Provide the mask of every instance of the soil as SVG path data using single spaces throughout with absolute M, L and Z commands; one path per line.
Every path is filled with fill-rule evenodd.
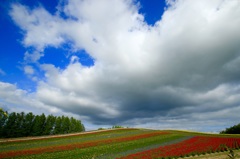
M 184 159 L 230 159 L 232 158 L 228 157 L 229 152 L 218 152 L 220 153 L 216 153 L 208 154 L 204 155 L 187 157 L 183 158 Z M 240 159 L 240 150 L 234 150 L 234 154 L 236 155 L 237 153 L 237 157 L 233 158 L 236 159 Z

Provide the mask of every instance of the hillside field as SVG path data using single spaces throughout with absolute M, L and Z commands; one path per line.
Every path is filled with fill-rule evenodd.
M 7 139 L 0 139 L 0 158 L 10 158 L 43 159 L 41 158 L 48 159 L 52 158 L 63 159 L 76 159 L 74 158 L 83 159 L 112 159 L 116 158 L 121 159 L 144 159 L 161 158 L 159 159 L 168 158 L 184 158 L 188 159 L 197 158 L 201 159 L 208 158 L 218 159 L 219 158 L 228 158 L 227 154 L 229 154 L 229 149 L 233 149 L 235 154 L 239 154 L 240 140 L 240 135 L 230 135 L 208 134 L 202 133 L 167 130 L 156 130 L 142 129 L 128 128 L 126 129 L 113 129 L 80 133 L 65 135 L 38 137 L 31 138 Z

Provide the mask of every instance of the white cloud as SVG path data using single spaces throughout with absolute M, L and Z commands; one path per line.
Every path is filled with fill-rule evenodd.
M 51 105 L 47 105 L 43 103 L 37 99 L 34 93 L 28 93 L 27 91 L 20 89 L 17 88 L 16 85 L 15 85 L 8 83 L 0 82 L 0 106 L 2 107 L 9 112 L 34 112 L 34 114 L 38 114 L 45 113 L 46 115 L 50 114 L 59 115 L 66 115 L 73 116 L 79 118 L 79 116 L 77 116 L 72 113 L 66 113 L 64 112 L 60 109 Z M 81 117 L 81 119 L 85 119 L 87 117 Z
M 234 110 L 238 110 L 240 102 L 238 98 L 240 92 L 238 87 L 240 79 L 238 65 L 238 60 L 240 56 L 240 34 L 239 30 L 240 24 L 240 1 L 215 0 L 210 2 L 206 0 L 193 1 L 189 0 L 168 1 L 168 7 L 161 19 L 152 27 L 143 21 L 143 16 L 138 13 L 138 8 L 131 0 L 92 0 L 84 1 L 71 0 L 59 11 L 67 15 L 68 19 L 62 19 L 58 14 L 52 15 L 43 8 L 30 9 L 19 4 L 13 6 L 10 14 L 17 25 L 25 32 L 23 42 L 27 47 L 32 46 L 39 50 L 43 50 L 48 46 L 59 47 L 62 43 L 71 41 L 74 49 L 85 49 L 95 60 L 95 65 L 89 68 L 83 66 L 74 59 L 66 69 L 61 70 L 51 65 L 41 65 L 41 69 L 45 71 L 45 81 L 40 81 L 36 94 L 35 99 L 45 105 L 57 107 L 64 111 L 78 114 L 84 116 L 88 116 L 88 121 L 97 124 L 131 123 L 133 125 L 145 120 L 153 125 L 161 121 L 170 123 L 162 127 L 181 125 L 181 121 L 188 121 L 185 126 L 198 129 L 192 125 L 209 126 L 218 125 L 217 130 L 225 125 L 219 118 L 223 112 L 228 113 L 228 122 L 239 118 L 237 114 L 229 115 Z M 202 116 L 201 121 L 196 122 L 192 119 Z M 168 119 L 180 119 L 173 122 Z
M 20 26 L 25 32 L 23 43 L 26 46 L 32 46 L 36 47 L 38 51 L 42 51 L 43 48 L 47 46 L 54 46 L 56 47 L 60 45 L 64 40 L 61 36 L 61 32 L 58 31 L 61 29 L 61 25 L 58 24 L 61 23 L 61 19 L 57 17 L 55 17 L 50 14 L 44 9 L 41 7 L 35 8 L 37 9 L 32 10 L 27 7 L 23 6 L 20 4 L 13 4 L 12 7 L 10 14 L 16 24 Z
M 6 105 L 8 110 L 12 111 L 16 110 L 20 110 L 29 111 L 34 110 L 34 108 L 37 108 L 44 109 L 44 106 L 38 103 L 41 103 L 37 101 L 36 102 L 33 98 L 31 99 L 30 97 L 31 95 L 27 93 L 27 91 L 19 89 L 15 85 L 8 83 L 0 82 L 0 102 L 5 104 Z
M 34 53 L 30 53 L 27 51 L 26 53 L 25 51 L 24 58 L 24 62 L 29 63 L 36 63 L 43 55 L 44 54 L 37 51 L 32 52 Z
M 24 66 L 24 73 L 28 75 L 33 75 L 35 71 L 34 70 L 32 66 L 28 65 L 26 66 Z

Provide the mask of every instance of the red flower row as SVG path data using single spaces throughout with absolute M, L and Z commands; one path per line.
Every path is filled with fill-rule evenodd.
M 49 152 L 63 151 L 68 150 L 72 150 L 77 148 L 82 149 L 80 148 L 85 148 L 102 145 L 129 141 L 141 139 L 145 138 L 152 137 L 164 134 L 169 134 L 166 132 L 153 132 L 145 134 L 144 134 L 126 137 L 116 138 L 107 139 L 103 140 L 97 140 L 89 142 L 73 144 L 56 146 L 46 147 L 30 149 L 26 150 L 22 150 L 5 152 L 0 152 L 0 158 L 13 157 L 27 155 L 39 154 Z
M 134 154 L 129 155 L 125 157 L 121 157 L 121 159 L 139 159 L 137 158 L 144 159 L 149 159 L 163 157 L 178 157 L 193 154 L 200 154 L 206 152 L 214 152 L 220 150 L 226 150 L 226 147 L 231 148 L 239 148 L 240 144 L 240 138 L 229 138 L 213 137 L 209 137 L 197 136 L 188 140 L 175 144 L 164 146 L 157 148 L 141 152 Z

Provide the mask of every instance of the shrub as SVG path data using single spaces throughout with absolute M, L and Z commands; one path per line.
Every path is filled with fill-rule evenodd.
M 124 128 L 124 127 L 117 125 L 113 126 L 112 125 L 112 129 L 120 128 Z

